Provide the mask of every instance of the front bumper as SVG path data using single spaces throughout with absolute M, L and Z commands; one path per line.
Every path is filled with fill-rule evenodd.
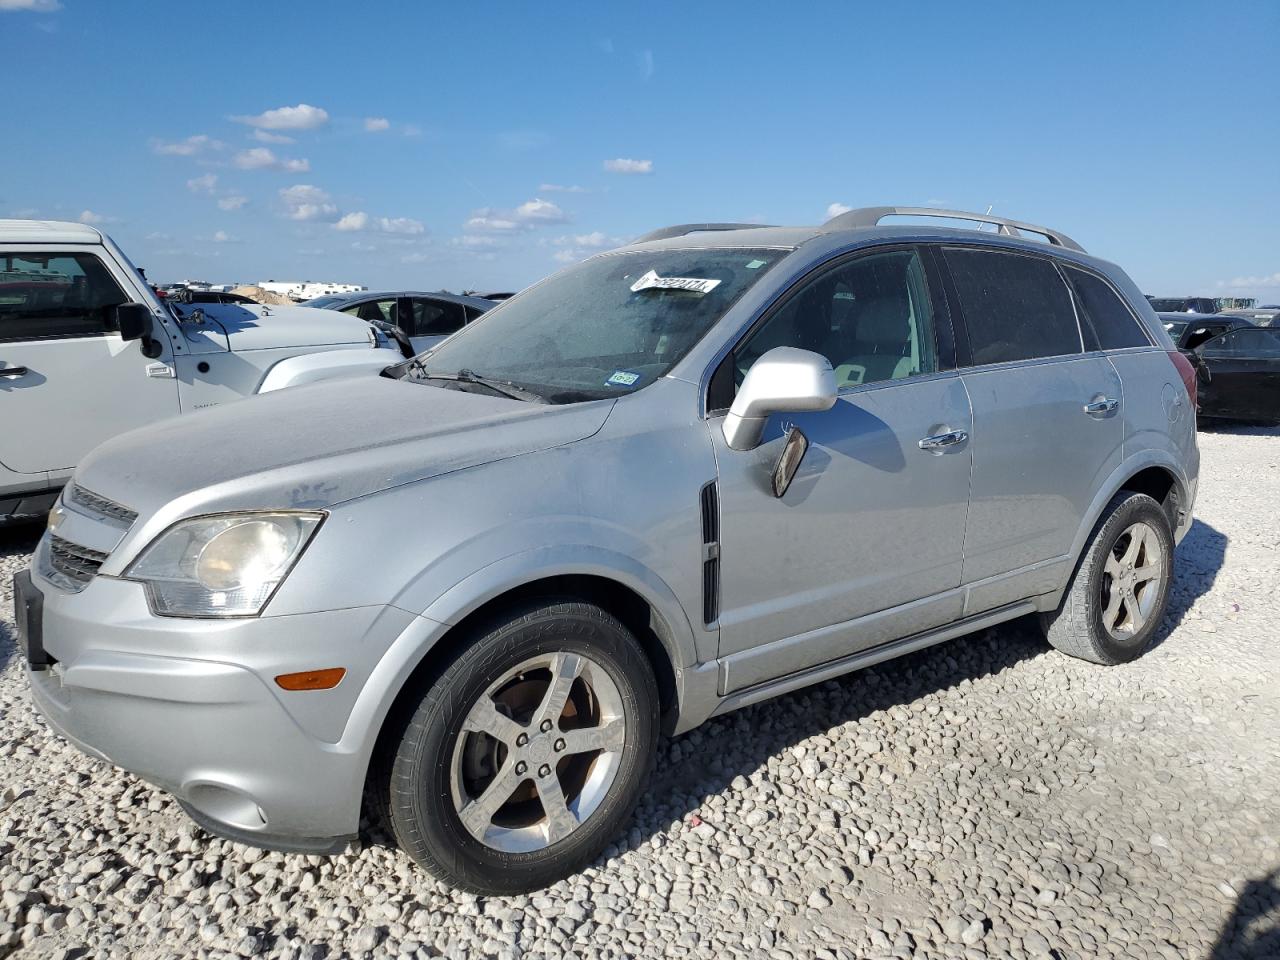
M 228 620 L 181 620 L 151 616 L 140 584 L 98 576 L 81 593 L 69 594 L 36 577 L 32 582 L 44 597 L 40 628 L 43 648 L 52 662 L 46 669 L 28 669 L 33 701 L 55 730 L 83 750 L 171 792 L 203 827 L 231 839 L 276 849 L 321 853 L 338 851 L 357 830 L 368 756 L 368 731 L 347 731 L 348 720 L 372 667 L 415 617 L 393 607 L 363 607 L 292 616 Z M 342 683 L 329 691 L 286 692 L 272 682 L 278 674 L 335 666 L 348 668 Z

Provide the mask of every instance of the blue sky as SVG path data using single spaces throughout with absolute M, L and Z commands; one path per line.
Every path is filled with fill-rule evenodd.
M 810 3 L 492 4 L 223 2 L 202 4 L 83 0 L 0 0 L 0 80 L 6 93 L 6 133 L 0 145 L 0 215 L 99 221 L 156 280 L 321 279 L 378 286 L 518 288 L 589 252 L 670 222 L 731 219 L 818 223 L 832 205 L 937 204 L 995 212 L 1061 228 L 1091 251 L 1121 263 L 1148 293 L 1239 293 L 1280 300 L 1280 3 Z

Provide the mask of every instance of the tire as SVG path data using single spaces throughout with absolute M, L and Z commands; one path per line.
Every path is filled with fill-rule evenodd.
M 1162 621 L 1168 601 L 1173 568 L 1174 545 L 1168 515 L 1154 499 L 1142 494 L 1122 490 L 1110 501 L 1099 520 L 1058 609 L 1041 615 L 1041 624 L 1051 645 L 1062 653 L 1098 664 L 1111 665 L 1132 661 L 1145 651 Z M 1152 579 L 1141 579 L 1154 564 L 1160 567 Z M 1142 531 L 1140 542 L 1134 546 L 1135 531 Z
M 382 759 L 382 805 L 397 843 L 427 872 L 461 890 L 492 896 L 531 892 L 573 873 L 599 855 L 631 814 L 654 759 L 659 728 L 659 697 L 653 672 L 636 639 L 618 620 L 597 606 L 576 602 L 547 602 L 517 610 L 487 625 L 434 680 L 386 739 Z

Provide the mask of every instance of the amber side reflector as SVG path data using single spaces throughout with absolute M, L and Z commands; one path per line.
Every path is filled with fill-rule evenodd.
M 345 675 L 345 668 L 328 668 L 324 669 L 280 675 L 275 678 L 276 683 L 283 689 L 291 691 L 324 690 L 332 688 L 338 685 Z

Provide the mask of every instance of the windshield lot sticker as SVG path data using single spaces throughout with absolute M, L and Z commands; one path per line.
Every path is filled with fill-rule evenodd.
M 654 270 L 650 270 L 636 281 L 630 288 L 633 293 L 651 289 L 674 290 L 686 291 L 701 294 L 709 293 L 722 282 L 718 279 L 683 278 L 679 277 L 661 277 Z
M 746 264 L 744 268 L 752 270 L 757 269 L 765 264 L 766 261 L 759 259 L 755 259 Z
M 613 373 L 604 383 L 608 386 L 618 386 L 627 387 L 632 386 L 639 380 L 641 375 L 635 372 L 619 370 Z

